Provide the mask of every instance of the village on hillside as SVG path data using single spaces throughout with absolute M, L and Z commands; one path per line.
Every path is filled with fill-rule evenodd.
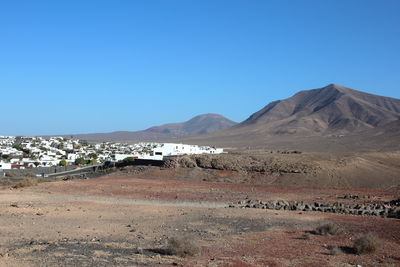
M 218 154 L 223 153 L 223 149 L 205 146 L 169 143 L 144 143 L 130 144 L 106 142 L 98 143 L 89 143 L 82 140 L 70 139 L 63 137 L 52 137 L 47 139 L 40 137 L 28 137 L 0 136 L 0 170 L 15 169 L 25 169 L 39 167 L 46 167 L 93 164 L 101 164 L 107 162 L 117 162 L 127 159 L 162 160 L 166 156 L 175 156 L 187 154 Z

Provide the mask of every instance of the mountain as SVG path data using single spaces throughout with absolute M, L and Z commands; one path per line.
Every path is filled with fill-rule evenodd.
M 226 146 L 271 144 L 279 142 L 283 144 L 295 143 L 308 137 L 315 137 L 315 140 L 323 140 L 319 137 L 367 136 L 375 136 L 375 140 L 379 140 L 378 136 L 399 136 L 400 106 L 400 99 L 381 96 L 370 94 L 335 84 L 331 84 L 322 88 L 301 91 L 289 98 L 272 102 L 253 114 L 249 118 L 229 129 L 216 133 L 199 137 L 188 138 L 187 142 L 208 143 Z M 312 138 L 307 141 L 312 143 Z
M 237 124 L 237 123 L 217 114 L 201 114 L 185 122 L 179 123 L 171 123 L 153 127 L 140 131 L 119 131 L 108 133 L 80 134 L 72 135 L 75 138 L 90 141 L 155 141 L 163 139 L 170 139 L 196 135 L 208 134 L 227 129 Z
M 392 98 L 369 94 L 334 84 L 331 84 L 325 87 L 317 89 L 301 91 L 290 98 L 284 100 L 272 102 L 259 111 L 253 114 L 246 120 L 237 126 L 236 128 L 247 127 L 253 131 L 255 130 L 274 135 L 287 134 L 299 134 L 303 135 L 326 134 L 347 134 L 359 132 L 383 126 L 400 118 L 400 100 Z

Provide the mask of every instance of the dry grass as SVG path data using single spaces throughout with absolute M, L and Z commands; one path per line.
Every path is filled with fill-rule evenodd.
M 6 172 L 5 175 L 7 177 L 16 177 L 16 174 L 12 172 Z
M 333 223 L 328 223 L 317 227 L 314 231 L 314 233 L 320 235 L 339 235 L 343 233 L 343 229 L 338 225 Z
M 186 168 L 193 168 L 197 167 L 197 165 L 195 161 L 191 158 L 187 156 L 182 156 L 184 157 L 180 157 L 178 161 L 180 166 Z
M 341 248 L 337 247 L 331 247 L 330 250 L 330 254 L 334 256 L 340 255 L 344 253 L 343 252 Z
M 33 173 L 29 172 L 30 173 L 25 173 L 21 175 L 21 177 L 34 178 L 37 176 Z
M 198 254 L 200 251 L 200 246 L 199 246 L 191 239 L 187 237 L 181 237 L 177 238 L 171 238 L 168 242 L 168 247 L 167 249 L 171 255 L 176 255 L 182 257 L 190 256 L 194 256 Z
M 7 180 L 2 180 L 4 181 L 0 181 L 0 186 L 7 186 L 13 184 L 11 182 Z
M 27 187 L 34 186 L 40 183 L 53 181 L 49 179 L 41 179 L 31 178 L 27 178 L 13 185 L 12 188 L 16 189 L 21 188 Z
M 304 240 L 310 240 L 311 238 L 309 233 L 304 233 L 306 234 L 303 234 L 300 238 Z
M 377 238 L 373 235 L 370 233 L 367 234 L 360 237 L 354 241 L 354 249 L 357 254 L 370 254 L 374 253 L 378 250 L 379 246 L 379 242 Z

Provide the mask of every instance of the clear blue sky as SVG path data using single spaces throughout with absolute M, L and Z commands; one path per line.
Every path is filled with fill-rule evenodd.
M 316 88 L 335 83 L 371 93 L 400 98 L 400 0 L 327 0 L 321 1 L 249 0 L 163 0 L 123 1 L 119 0 L 99 1 L 80 0 L 38 1 L 0 0 L 0 86 L 1 112 L 0 135 L 32 135 L 106 132 L 118 130 L 138 130 L 163 123 L 184 121 L 201 113 L 218 113 L 236 121 L 241 121 L 271 101 L 289 97 L 299 90 Z

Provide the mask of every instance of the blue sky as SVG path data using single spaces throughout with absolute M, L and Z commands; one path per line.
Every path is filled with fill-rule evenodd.
M 96 1 L 82 0 L 38 1 L 0 0 L 0 95 L 2 110 L 0 135 L 36 135 L 105 132 L 120 130 L 138 130 L 163 123 L 184 121 L 203 113 L 218 113 L 236 121 L 241 121 L 270 102 L 289 97 L 300 90 L 323 87 L 331 82 L 371 93 L 400 98 L 400 0 L 334 0 L 315 1 L 253 0 L 190 0 Z

